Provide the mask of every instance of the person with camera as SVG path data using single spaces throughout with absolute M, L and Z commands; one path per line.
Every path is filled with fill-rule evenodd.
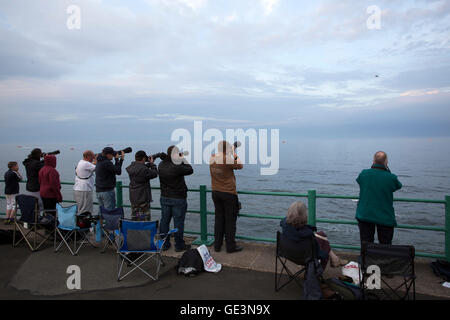
M 86 212 L 93 213 L 93 201 L 94 181 L 94 177 L 96 166 L 97 161 L 96 156 L 93 151 L 88 150 L 83 153 L 83 159 L 79 161 L 75 170 L 75 183 L 73 188 L 74 192 L 74 199 L 77 205 L 78 213 L 84 213 Z
M 124 159 L 125 151 L 116 152 L 110 147 L 105 147 L 100 155 L 97 156 L 97 162 L 95 170 L 95 177 L 96 193 L 99 205 L 107 209 L 114 209 L 116 205 L 115 191 L 116 183 L 116 175 L 121 175 L 122 166 Z M 115 159 L 114 165 L 111 160 Z
M 25 168 L 27 180 L 26 187 L 26 194 L 33 196 L 37 198 L 39 202 L 39 207 L 41 211 L 43 207 L 42 200 L 40 194 L 39 175 L 39 171 L 44 167 L 44 160 L 42 160 L 43 157 L 41 149 L 35 147 L 28 156 L 23 162 Z
M 156 166 L 153 162 L 153 157 L 148 157 L 145 151 L 140 150 L 135 155 L 135 161 L 131 163 L 132 164 L 125 169 L 128 173 L 130 182 L 129 187 L 129 197 L 132 209 L 132 220 L 141 221 L 151 221 L 151 216 L 150 204 L 152 201 L 152 195 L 151 191 L 150 180 L 156 178 L 158 175 L 158 171 Z
M 356 218 L 358 222 L 361 243 L 366 242 L 374 243 L 375 228 L 377 230 L 378 240 L 380 244 L 391 244 L 394 233 L 394 229 L 397 225 L 393 203 L 393 193 L 403 187 L 395 174 L 391 173 L 388 167 L 388 158 L 386 153 L 382 151 L 377 151 L 374 156 L 373 163 L 370 169 L 366 169 L 361 172 L 356 180 L 360 188 L 360 193 L 356 213 Z
M 173 216 L 174 226 L 178 231 L 175 235 L 175 251 L 180 252 L 190 249 L 191 245 L 186 245 L 184 239 L 184 231 L 185 217 L 187 209 L 187 187 L 185 181 L 185 176 L 193 174 L 193 168 L 187 161 L 176 146 L 171 145 L 167 151 L 167 155 L 164 155 L 158 167 L 161 192 L 161 196 L 160 200 L 161 206 L 161 213 L 160 234 L 167 234 L 169 231 L 170 222 Z M 171 247 L 170 238 L 166 240 L 163 250 L 167 250 Z
M 210 161 L 210 168 L 212 191 L 212 197 L 215 208 L 215 221 L 214 232 L 215 238 L 214 247 L 216 252 L 221 251 L 224 235 L 225 237 L 227 254 L 240 251 L 244 248 L 237 245 L 235 239 L 237 217 L 239 210 L 239 203 L 236 188 L 236 179 L 233 171 L 243 169 L 243 165 L 234 150 L 234 147 L 229 143 L 225 141 L 221 141 L 218 145 L 218 153 L 211 156 Z

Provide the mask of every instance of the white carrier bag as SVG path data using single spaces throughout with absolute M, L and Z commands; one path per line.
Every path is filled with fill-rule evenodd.
M 213 258 L 210 254 L 206 246 L 202 245 L 197 248 L 197 249 L 203 261 L 205 271 L 217 273 L 221 270 L 222 266 L 221 264 L 217 264 Z

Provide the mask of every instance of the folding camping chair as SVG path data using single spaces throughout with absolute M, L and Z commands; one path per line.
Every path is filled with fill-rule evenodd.
M 163 246 L 167 238 L 157 234 L 157 232 L 159 221 L 132 221 L 121 219 L 119 233 L 120 235 L 119 248 L 117 252 L 118 256 L 118 270 L 117 281 L 120 281 L 136 270 L 140 270 L 146 275 L 153 280 L 158 280 L 160 267 L 165 264 L 164 263 L 161 256 Z M 153 258 L 156 263 L 156 271 L 152 276 L 150 273 L 143 269 L 142 265 Z M 124 262 L 127 262 L 131 269 L 122 276 L 122 271 Z M 135 259 L 130 259 L 130 254 L 141 254 Z M 167 234 L 169 235 L 178 231 L 178 229 L 173 229 Z
M 318 259 L 317 255 L 316 242 L 314 236 L 301 242 L 292 241 L 286 238 L 282 233 L 278 231 L 277 235 L 275 273 L 275 291 L 278 291 L 294 280 L 301 288 L 301 284 L 299 281 L 300 276 L 305 272 L 308 262 L 314 259 Z M 288 268 L 288 260 L 302 268 L 295 273 Z M 282 285 L 282 277 L 285 271 L 288 278 Z M 281 262 L 281 270 L 278 274 L 278 263 Z
M 361 269 L 360 280 L 362 292 L 364 298 L 375 295 L 379 299 L 391 299 L 395 297 L 403 300 L 412 298 L 415 301 L 415 280 L 416 278 L 414 266 L 415 248 L 412 246 L 378 244 L 363 242 L 361 250 Z M 380 267 L 381 278 L 380 281 L 381 287 L 378 291 L 368 289 L 366 282 L 370 274 L 367 274 L 367 268 L 373 265 Z M 399 277 L 403 278 L 400 284 L 398 283 Z M 405 289 L 403 293 L 399 293 L 401 289 Z
M 101 253 L 104 253 L 109 246 L 113 246 L 117 252 L 118 248 L 119 250 L 117 241 L 118 235 L 119 226 L 120 222 L 124 217 L 124 212 L 123 208 L 107 209 L 101 206 L 100 209 L 100 218 L 99 222 L 102 230 L 105 235 L 105 243 Z
M 36 251 L 51 237 L 54 232 L 53 228 L 47 235 L 43 235 L 41 232 L 46 230 L 47 224 L 41 222 L 38 198 L 33 196 L 20 194 L 16 196 L 16 213 L 19 207 L 21 214 L 20 219 L 17 219 L 17 214 L 14 218 L 13 247 L 15 247 L 24 240 L 32 251 Z M 17 229 L 22 236 L 16 241 L 17 236 L 16 235 Z
M 63 244 L 67 247 L 72 255 L 77 255 L 82 246 L 86 243 L 88 243 L 95 248 L 95 246 L 88 240 L 87 236 L 89 232 L 89 228 L 81 228 L 77 226 L 76 220 L 77 206 L 73 205 L 69 207 L 62 207 L 59 203 L 55 206 L 57 210 L 56 223 L 57 224 L 54 242 L 54 249 L 55 253 L 59 251 Z M 59 245 L 57 245 L 57 238 L 58 234 L 61 238 Z M 69 244 L 70 241 L 73 241 L 73 249 Z M 77 235 L 81 236 L 81 240 L 77 240 Z

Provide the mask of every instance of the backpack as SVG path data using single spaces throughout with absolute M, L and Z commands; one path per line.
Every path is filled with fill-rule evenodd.
M 90 228 L 92 223 L 92 214 L 89 212 L 84 212 L 77 215 L 76 219 L 76 223 L 79 228 L 84 229 Z
M 450 262 L 449 262 L 442 260 L 435 260 L 437 261 L 431 263 L 431 268 L 432 266 L 433 271 L 436 275 L 440 277 L 445 281 L 450 281 Z
M 361 289 L 357 286 L 343 281 L 336 278 L 330 278 L 323 281 L 327 289 L 335 292 L 334 298 L 341 300 L 362 300 L 363 297 Z
M 182 274 L 186 276 L 195 276 L 204 270 L 204 264 L 200 254 L 197 249 L 190 249 L 185 251 L 182 256 L 179 260 L 178 264 L 176 267 L 178 275 Z

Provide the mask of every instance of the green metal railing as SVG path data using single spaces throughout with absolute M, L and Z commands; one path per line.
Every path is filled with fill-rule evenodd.
M 444 246 L 444 252 L 439 254 L 424 252 L 416 252 L 416 256 L 444 259 L 450 262 L 450 196 L 445 196 L 444 200 L 419 199 L 401 198 L 395 198 L 394 201 L 401 202 L 432 204 L 439 204 L 444 205 L 445 222 L 444 226 L 415 225 L 405 224 L 399 224 L 396 228 L 403 229 L 421 230 L 439 232 L 443 232 L 445 237 Z M 353 225 L 357 225 L 356 220 L 345 220 L 317 218 L 316 211 L 316 207 L 317 199 L 336 199 L 357 200 L 357 196 L 330 195 L 326 194 L 317 194 L 315 190 L 310 190 L 305 194 L 299 193 L 277 192 L 268 192 L 238 191 L 238 194 L 247 195 L 307 198 L 308 206 L 308 223 L 315 226 L 318 223 Z M 213 192 L 204 185 L 197 189 L 190 189 L 187 191 L 199 193 L 200 199 L 200 210 L 189 210 L 186 212 L 200 214 L 200 231 L 185 231 L 186 234 L 199 235 L 198 239 L 193 242 L 196 244 L 201 244 L 212 245 L 214 234 L 208 233 L 207 216 L 215 213 L 207 210 L 207 193 Z M 123 189 L 128 187 L 119 181 L 116 185 L 116 206 L 130 208 L 131 206 L 123 203 Z M 285 218 L 282 216 L 239 213 L 239 217 L 279 220 Z M 241 235 L 237 235 L 236 238 L 245 240 L 269 242 L 276 242 L 275 238 L 265 238 Z M 360 250 L 360 246 L 337 244 L 332 243 L 330 247 L 341 249 Z M 73 183 L 67 182 L 62 182 L 61 185 L 73 185 Z M 151 207 L 152 210 L 161 210 L 161 207 Z M 64 200 L 65 203 L 75 203 L 74 201 L 68 200 Z M 151 189 L 160 190 L 158 186 Z M 4 199 L 4 196 L 0 196 L 0 199 Z M 5 180 L 0 180 L 1 183 Z

